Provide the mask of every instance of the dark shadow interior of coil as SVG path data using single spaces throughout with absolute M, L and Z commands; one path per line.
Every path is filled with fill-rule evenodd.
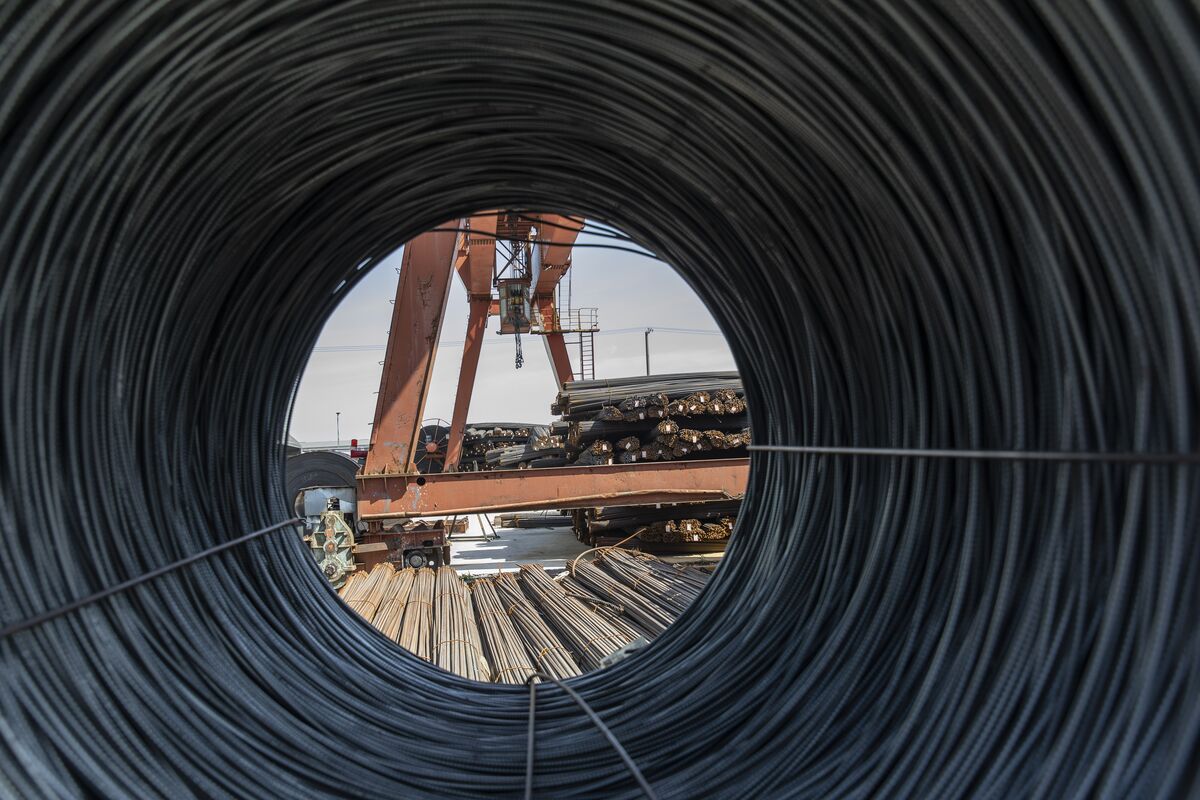
M 422 231 L 478 208 L 561 209 L 616 225 L 677 267 L 714 312 L 744 373 L 757 443 L 1193 452 L 1200 341 L 1196 255 L 1197 13 L 1181 2 L 1057 4 L 607 2 L 247 3 L 8 3 L 0 11 L 0 234 L 1 514 L 12 537 L 0 553 L 0 613 L 12 622 L 291 515 L 281 491 L 282 440 L 296 380 L 322 323 L 361 269 Z M 1197 468 L 877 459 L 758 454 L 745 509 L 725 567 L 698 604 L 642 656 L 574 681 L 663 797 L 1194 795 L 1200 709 Z M 0 795 L 474 797 L 521 793 L 528 692 L 469 683 L 415 661 L 340 609 L 298 539 L 282 533 L 0 643 Z M 538 691 L 537 797 L 637 797 L 637 787 L 597 732 L 558 689 Z

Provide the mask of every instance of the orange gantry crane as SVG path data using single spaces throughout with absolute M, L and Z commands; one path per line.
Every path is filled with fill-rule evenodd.
M 572 247 L 585 222 L 569 216 L 496 211 L 456 220 L 415 238 L 405 246 L 370 442 L 364 465 L 357 477 L 358 519 L 373 527 L 384 520 L 423 516 L 471 514 L 497 510 L 565 509 L 599 506 L 695 502 L 741 496 L 748 478 L 749 459 L 733 459 L 559 467 L 485 472 L 457 472 L 470 402 L 489 317 L 499 317 L 500 333 L 541 335 L 560 386 L 574 378 L 564 334 L 575 331 L 582 337 L 594 330 L 594 318 L 564 319 L 555 303 L 555 290 L 570 268 Z M 469 296 L 469 317 L 443 472 L 423 475 L 415 467 L 423 416 L 453 274 L 458 274 Z

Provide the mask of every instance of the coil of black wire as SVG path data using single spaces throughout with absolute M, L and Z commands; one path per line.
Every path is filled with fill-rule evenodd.
M 727 331 L 745 382 L 758 444 L 1194 454 L 1200 349 L 1199 17 L 1193 3 L 1179 2 L 735 2 L 234 0 L 12 0 L 0 6 L 0 521 L 0 622 L 11 624 L 292 515 L 282 485 L 282 445 L 296 380 L 323 320 L 363 270 L 421 231 L 483 208 L 568 211 L 612 224 L 677 267 Z M 1193 465 L 1062 463 L 756 453 L 743 519 L 722 570 L 696 606 L 645 653 L 573 681 L 662 797 L 1196 797 L 1200 722 L 1200 469 Z M 252 542 L 0 641 L 0 796 L 466 797 L 519 795 L 524 785 L 527 690 L 469 683 L 417 661 L 344 610 L 293 533 Z M 635 797 L 640 791 L 613 751 L 561 689 L 539 690 L 534 793 L 542 797 Z

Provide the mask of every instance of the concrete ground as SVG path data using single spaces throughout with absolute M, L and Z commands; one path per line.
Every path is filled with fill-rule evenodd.
M 491 532 L 486 525 L 481 526 L 478 515 L 469 518 L 468 531 L 465 535 L 456 535 L 451 538 L 451 565 L 462 574 L 488 574 L 504 571 L 516 570 L 522 563 L 537 563 L 543 565 L 549 573 L 555 574 L 565 568 L 568 562 L 587 548 L 577 540 L 569 527 L 520 529 L 516 528 L 495 528 L 497 539 L 485 540 L 485 532 L 489 537 Z

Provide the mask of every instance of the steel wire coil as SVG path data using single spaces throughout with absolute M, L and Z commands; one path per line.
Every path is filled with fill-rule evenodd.
M 298 376 L 323 321 L 363 270 L 423 230 L 489 207 L 563 211 L 612 224 L 680 270 L 730 336 L 758 444 L 1063 451 L 1195 453 L 1200 324 L 1198 273 L 1200 20 L 1191 2 L 708 1 L 438 2 L 162 0 L 48 3 L 17 0 L 0 5 L 0 516 L 10 534 L 0 552 L 0 618 L 16 622 L 287 517 L 281 447 Z M 650 647 L 608 670 L 572 679 L 662 797 L 1197 796 L 1200 728 L 1200 471 L 1194 465 L 1061 463 L 758 453 L 728 562 L 691 610 Z M 472 684 L 423 663 L 343 609 L 298 538 L 280 532 L 0 641 L 0 796 L 345 796 L 470 797 L 523 791 L 528 691 Z M 558 798 L 638 795 L 625 768 L 560 689 L 538 692 L 535 793 Z M 316 741 L 339 742 L 337 768 L 319 770 L 300 757 Z

